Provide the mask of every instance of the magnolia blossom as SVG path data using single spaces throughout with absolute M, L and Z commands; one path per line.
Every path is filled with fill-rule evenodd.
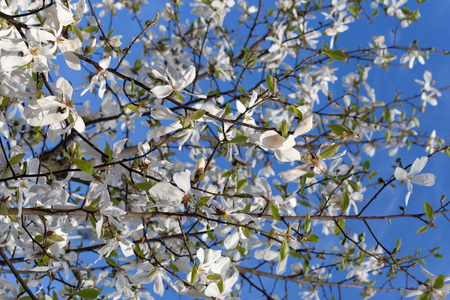
M 293 134 L 283 138 L 280 134 L 273 130 L 266 131 L 258 136 L 258 134 L 255 134 L 251 137 L 255 138 L 258 137 L 257 144 L 266 150 L 275 150 L 275 157 L 280 161 L 285 162 L 289 162 L 301 160 L 301 155 L 299 151 L 293 148 L 296 144 L 295 138 L 308 132 L 312 129 L 313 125 L 313 117 L 310 113 L 302 119 L 297 126 L 297 127 Z M 306 112 L 305 109 L 301 108 L 302 109 Z
M 97 74 L 92 77 L 91 82 L 85 89 L 81 94 L 82 97 L 89 89 L 91 92 L 98 83 L 99 87 L 98 94 L 100 98 L 103 98 L 104 94 L 106 90 L 106 79 L 108 79 L 111 83 L 111 87 L 113 91 L 117 91 L 118 90 L 118 86 L 114 78 L 113 74 L 107 71 L 109 67 L 111 60 L 111 56 L 108 57 L 101 60 L 100 59 L 99 65 L 100 69 Z
M 437 289 L 434 286 L 435 280 L 438 277 L 426 270 L 425 268 L 421 267 L 421 270 L 430 281 L 427 285 L 420 285 L 417 290 L 405 289 L 401 289 L 401 295 L 405 297 L 411 297 L 415 295 L 414 300 L 422 299 L 422 295 L 429 292 L 429 296 L 425 298 L 428 299 L 443 300 L 449 294 L 450 288 L 450 282 Z M 445 277 L 444 282 L 450 280 L 450 277 Z
M 195 67 L 191 66 L 186 70 L 182 73 L 176 70 L 173 66 L 169 66 L 165 71 L 159 71 L 155 69 L 152 70 L 152 74 L 157 78 L 169 83 L 168 85 L 161 85 L 153 87 L 151 91 L 156 97 L 161 98 L 165 98 L 169 96 L 173 92 L 179 92 L 183 90 L 192 83 L 195 78 L 196 72 Z
M 428 161 L 428 157 L 424 156 L 416 159 L 412 165 L 409 172 L 399 167 L 396 168 L 394 174 L 396 179 L 400 181 L 405 181 L 407 184 L 408 192 L 405 198 L 405 205 L 408 205 L 409 198 L 412 193 L 413 189 L 412 183 L 424 186 L 430 186 L 434 185 L 435 181 L 435 175 L 429 173 L 419 174 L 423 169 Z

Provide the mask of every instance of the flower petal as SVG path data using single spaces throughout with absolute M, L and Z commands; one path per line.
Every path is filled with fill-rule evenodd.
M 409 173 L 410 176 L 413 175 L 417 174 L 421 172 L 425 166 L 428 160 L 428 157 L 426 156 L 422 156 L 424 157 L 418 158 L 416 159 L 412 165 L 411 169 Z
M 419 174 L 415 176 L 411 179 L 411 182 L 419 185 L 426 186 L 433 186 L 435 182 L 435 175 L 430 173 L 422 173 L 424 174 Z
M 163 85 L 161 86 L 157 86 L 151 89 L 151 92 L 158 98 L 164 98 L 170 95 L 173 91 L 173 90 L 172 86 L 168 85 Z
M 406 181 L 407 179 L 407 172 L 403 169 L 399 167 L 398 166 L 395 170 L 394 175 L 396 179 L 397 180 L 402 181 Z

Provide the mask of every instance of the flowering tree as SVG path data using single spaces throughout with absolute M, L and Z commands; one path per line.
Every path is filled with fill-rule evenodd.
M 450 149 L 436 133 L 423 131 L 418 120 L 430 106 L 436 106 L 442 90 L 435 86 L 429 70 L 406 91 L 395 91 L 387 100 L 378 99 L 369 74 L 374 73 L 389 77 L 391 69 L 411 69 L 443 51 L 411 41 L 409 45 L 397 45 L 394 35 L 419 20 L 418 4 L 400 0 L 293 0 L 265 1 L 223 0 L 169 1 L 158 14 L 144 1 L 44 0 L 40 1 L 8 0 L 0 2 L 0 83 L 1 254 L 2 274 L 11 273 L 0 279 L 0 299 L 148 299 L 170 293 L 208 299 L 238 299 L 252 292 L 253 297 L 274 299 L 300 295 L 302 299 L 336 298 L 355 289 L 365 299 L 383 291 L 425 299 L 444 299 L 450 289 L 447 277 L 424 270 L 421 278 L 411 271 L 431 256 L 440 256 L 436 248 L 425 254 L 401 248 L 402 233 L 393 233 L 397 242 L 382 240 L 376 224 L 380 220 L 407 219 L 423 233 L 448 212 L 446 197 L 426 199 L 423 211 L 411 213 L 406 205 L 414 200 L 413 185 L 432 186 L 438 179 L 426 167 L 427 160 L 444 160 Z M 392 37 L 359 35 L 358 42 L 346 43 L 345 36 L 362 23 L 394 23 Z M 395 187 L 397 212 L 373 213 L 386 192 Z M 411 146 L 423 152 L 414 162 L 399 158 Z M 393 166 L 386 177 L 377 177 L 380 156 Z

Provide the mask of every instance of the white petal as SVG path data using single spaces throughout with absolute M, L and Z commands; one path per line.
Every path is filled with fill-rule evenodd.
M 164 85 L 162 86 L 157 86 L 151 89 L 151 92 L 158 98 L 164 98 L 170 95 L 173 91 L 173 90 L 172 86 L 168 85 Z
M 188 170 L 174 174 L 173 179 L 177 186 L 182 189 L 185 193 L 189 193 L 190 189 L 191 189 L 190 178 L 191 172 Z
M 276 268 L 276 274 L 279 275 L 285 272 L 288 259 L 288 257 L 286 257 L 281 261 L 279 262 Z
M 184 193 L 180 190 L 169 183 L 165 182 L 157 182 L 149 191 L 151 195 L 157 203 L 162 203 L 160 202 L 165 201 L 180 202 L 181 201 L 184 195 Z
M 423 267 L 421 265 L 421 271 L 429 280 L 430 278 L 430 282 L 431 280 L 433 283 L 436 278 L 436 276 L 427 270 Z
M 422 173 L 424 174 L 419 174 L 413 177 L 411 181 L 416 184 L 424 186 L 433 186 L 435 182 L 435 175 L 430 173 Z
M 409 297 L 421 295 L 423 294 L 423 291 L 419 290 L 413 290 L 405 289 L 401 289 L 401 295 L 404 297 Z
M 214 283 L 209 284 L 207 288 L 206 288 L 204 292 L 206 296 L 218 298 L 217 297 L 221 296 L 220 295 L 220 291 L 216 283 L 212 282 Z
M 303 119 L 302 120 L 298 125 L 293 135 L 296 137 L 300 135 L 302 135 L 308 132 L 312 129 L 313 125 L 313 116 L 311 115 L 309 115 Z
M 305 168 L 305 166 L 301 166 L 294 168 L 294 169 L 282 172 L 281 172 L 277 175 L 282 178 L 283 182 L 290 182 L 294 181 L 300 177 L 308 173 L 307 168 L 306 170 L 307 164 Z
M 204 260 L 204 252 L 203 248 L 199 248 L 197 251 L 197 257 L 199 261 L 200 264 L 203 264 Z
M 237 229 L 232 233 L 225 239 L 224 244 L 225 249 L 234 249 L 237 245 L 239 241 L 239 238 L 238 229 Z
M 113 152 L 112 157 L 115 158 L 122 152 L 124 146 L 127 141 L 127 138 L 125 138 L 115 143 L 113 147 Z
M 151 109 L 151 115 L 154 119 L 159 120 L 171 120 L 178 121 L 177 115 L 173 113 L 170 109 L 163 105 L 157 104 Z
M 60 113 L 49 114 L 45 115 L 43 120 L 41 121 L 39 126 L 44 126 L 53 124 L 61 121 L 66 119 L 68 117 L 69 113 L 69 112 L 67 109 L 66 112 L 62 114 Z
M 134 254 L 133 248 L 134 244 L 129 241 L 124 239 L 120 239 L 122 240 L 119 242 L 120 249 L 121 247 L 122 252 L 125 257 L 128 257 Z
M 158 273 L 161 271 L 155 271 L 157 272 L 154 283 L 153 291 L 158 295 L 162 297 L 164 294 L 164 287 L 161 275 Z
M 100 59 L 99 66 L 104 70 L 105 70 L 109 67 L 111 59 L 111 56 L 108 57 L 103 59 L 101 61 Z
M 243 105 L 241 101 L 237 100 L 236 102 L 236 106 L 237 110 L 241 113 L 244 113 L 246 111 L 246 107 Z
M 282 146 L 284 142 L 284 138 L 277 133 L 277 132 L 273 130 L 271 130 L 264 132 L 260 137 L 260 142 L 265 146 L 270 149 L 274 150 L 279 148 Z
M 195 67 L 194 66 L 190 66 L 187 70 L 184 76 L 183 77 L 183 81 L 185 82 L 179 83 L 177 83 L 181 85 L 177 87 L 181 90 L 183 89 L 194 81 L 196 73 Z
M 289 148 L 291 149 L 283 150 L 276 150 L 275 152 L 275 156 L 279 161 L 284 162 L 290 162 L 297 161 L 301 160 L 301 155 L 299 151 L 293 148 Z
M 8 125 L 4 116 L 3 112 L 0 112 L 0 134 L 1 134 L 7 139 L 9 139 L 9 132 Z
M 399 167 L 398 166 L 395 170 L 394 175 L 396 179 L 397 180 L 402 181 L 406 181 L 407 179 L 407 172 L 403 169 Z
M 428 157 L 426 156 L 422 156 L 424 157 L 418 158 L 416 159 L 412 165 L 411 169 L 409 173 L 410 175 L 414 175 L 419 173 L 422 171 L 426 164 L 428 160 Z

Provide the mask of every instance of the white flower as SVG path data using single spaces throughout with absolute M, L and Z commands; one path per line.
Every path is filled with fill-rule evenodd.
M 103 98 L 104 94 L 106 90 L 106 79 L 108 79 L 111 83 L 111 87 L 113 91 L 117 91 L 119 87 L 118 86 L 114 78 L 113 74 L 107 71 L 109 67 L 111 60 L 111 56 L 108 57 L 101 60 L 100 60 L 99 64 L 100 70 L 97 74 L 92 77 L 91 82 L 81 94 L 82 97 L 88 90 L 92 91 L 95 85 L 99 84 L 99 89 L 98 94 L 100 98 Z
M 421 296 L 426 293 L 429 293 L 429 295 L 426 299 L 432 299 L 439 300 L 443 300 L 449 294 L 450 288 L 450 284 L 443 285 L 441 288 L 436 289 L 434 286 L 437 276 L 436 276 L 425 269 L 425 268 L 421 267 L 421 271 L 427 276 L 430 281 L 428 285 L 420 285 L 418 289 L 416 290 L 405 289 L 401 289 L 401 295 L 405 297 L 410 297 L 415 296 L 414 300 L 418 300 L 422 298 Z M 444 282 L 450 280 L 450 276 L 444 279 Z
M 429 157 L 424 156 L 419 159 L 418 157 L 411 166 L 411 170 L 408 172 L 403 169 L 399 167 L 396 168 L 394 174 L 396 179 L 400 181 L 407 181 L 408 192 L 405 198 L 405 205 L 408 205 L 409 198 L 412 193 L 413 188 L 412 183 L 424 186 L 430 186 L 434 185 L 435 181 L 435 175 L 429 173 L 417 174 L 422 171 L 426 164 Z
M 151 91 L 156 97 L 161 98 L 165 98 L 169 96 L 173 91 L 177 92 L 181 91 L 191 84 L 195 78 L 196 71 L 194 66 L 190 66 L 186 71 L 181 74 L 174 67 L 170 66 L 166 70 L 161 72 L 157 70 L 152 70 L 152 74 L 157 78 L 169 83 L 169 85 L 163 85 L 157 86 L 151 89 Z

